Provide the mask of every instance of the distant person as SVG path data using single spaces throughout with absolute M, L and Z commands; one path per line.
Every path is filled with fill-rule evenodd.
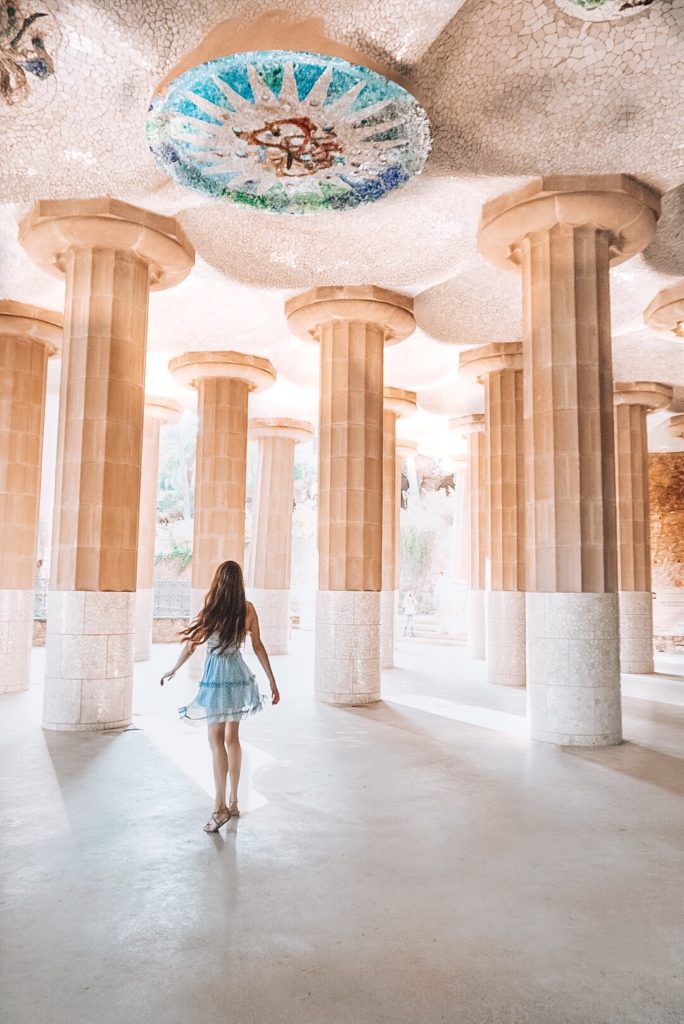
M 415 613 L 415 599 L 410 589 L 405 596 L 404 600 L 403 609 L 405 617 L 405 621 L 403 635 L 413 637 L 413 617 Z
M 262 700 L 253 674 L 241 656 L 240 650 L 249 632 L 253 649 L 270 682 L 272 704 L 278 704 L 280 697 L 266 650 L 260 636 L 258 618 L 253 605 L 246 601 L 242 569 L 234 560 L 219 564 L 201 610 L 181 635 L 186 641 L 175 666 L 161 678 L 160 685 L 171 679 L 202 643 L 207 643 L 207 657 L 197 696 L 189 705 L 179 708 L 180 716 L 191 721 L 207 721 L 209 743 L 212 751 L 215 788 L 214 810 L 203 830 L 214 834 L 233 817 L 239 817 L 238 790 L 242 757 L 239 735 L 240 721 L 262 709 Z M 226 800 L 227 776 L 230 780 L 230 799 Z

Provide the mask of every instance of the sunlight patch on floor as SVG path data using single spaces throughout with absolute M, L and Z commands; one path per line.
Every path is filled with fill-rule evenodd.
M 134 715 L 134 722 L 150 739 L 161 752 L 167 757 L 197 785 L 213 799 L 214 791 L 211 756 L 207 740 L 206 726 L 195 726 L 148 715 Z M 242 768 L 239 791 L 239 802 L 242 810 L 251 811 L 265 806 L 269 801 L 253 786 L 253 777 L 257 770 L 274 761 L 274 757 L 241 740 L 243 755 Z
M 525 717 L 478 706 L 459 704 L 442 698 L 412 694 L 401 694 L 383 698 L 388 702 L 469 724 L 519 737 L 529 737 L 529 723 Z

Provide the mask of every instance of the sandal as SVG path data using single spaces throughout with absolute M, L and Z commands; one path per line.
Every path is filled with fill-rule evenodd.
M 217 812 L 213 812 L 210 820 L 204 825 L 203 830 L 208 833 L 215 833 L 219 832 L 220 828 L 228 822 L 233 814 L 227 809 L 222 816 Z
M 228 808 L 228 813 L 231 817 L 240 818 L 240 813 L 237 803 L 236 803 Z

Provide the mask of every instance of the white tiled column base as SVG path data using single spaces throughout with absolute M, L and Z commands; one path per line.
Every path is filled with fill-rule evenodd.
M 622 673 L 654 673 L 653 648 L 653 595 L 649 592 L 619 592 L 620 631 L 620 669 Z
M 528 710 L 532 739 L 560 744 L 582 746 L 608 746 L 622 742 L 620 701 L 618 594 L 572 593 L 529 593 L 526 604 L 527 636 Z
M 488 591 L 486 595 L 486 669 L 488 682 L 500 685 L 523 687 L 526 683 L 525 606 L 525 593 L 516 591 Z
M 381 668 L 394 668 L 394 654 L 395 634 L 398 599 L 398 591 L 381 591 Z
M 150 660 L 151 654 L 153 624 L 154 588 L 137 589 L 135 603 L 135 662 Z
M 88 731 L 122 728 L 131 723 L 134 646 L 135 593 L 72 591 L 50 591 L 48 595 L 48 610 L 46 652 L 46 676 L 43 718 L 43 728 L 64 731 Z
M 471 658 L 483 660 L 486 656 L 485 645 L 486 626 L 485 607 L 485 590 L 469 590 L 467 597 L 467 632 L 466 649 L 468 654 Z
M 249 588 L 247 597 L 253 604 L 259 620 L 261 638 L 269 654 L 278 655 L 288 653 L 289 639 L 289 589 Z
M 206 645 L 198 648 L 185 665 L 188 677 L 192 680 L 197 682 L 202 678 L 206 656 Z M 191 623 L 197 613 L 203 605 L 207 590 L 200 588 L 191 588 L 190 613 L 189 620 Z
M 34 590 L 2 589 L 0 593 L 0 693 L 18 692 L 28 689 L 30 681 L 30 657 L 33 640 Z
M 359 705 L 381 700 L 380 667 L 380 619 L 381 605 L 380 592 L 319 591 L 317 595 L 315 642 L 315 694 L 317 699 L 328 703 L 342 705 Z

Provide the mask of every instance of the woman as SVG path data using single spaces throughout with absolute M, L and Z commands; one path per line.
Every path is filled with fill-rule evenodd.
M 253 649 L 270 681 L 272 701 L 274 705 L 280 701 L 279 693 L 265 647 L 261 640 L 257 615 L 253 606 L 246 600 L 241 566 L 233 561 L 226 561 L 218 567 L 202 608 L 192 623 L 180 634 L 186 641 L 174 668 L 160 679 L 160 683 L 170 680 L 201 644 L 207 642 L 207 657 L 197 696 L 192 703 L 179 709 L 180 716 L 192 721 L 207 721 L 209 742 L 212 751 L 215 788 L 215 805 L 211 818 L 204 827 L 205 832 L 215 833 L 232 817 L 239 817 L 237 798 L 242 755 L 239 737 L 239 724 L 242 719 L 260 710 L 262 702 L 254 676 L 239 652 L 248 632 L 251 636 Z M 230 800 L 226 802 L 226 785 L 228 774 L 230 778 Z
M 415 600 L 411 591 L 408 591 L 405 597 L 404 602 L 405 623 L 403 633 L 403 635 L 413 637 L 413 617 L 415 613 Z

